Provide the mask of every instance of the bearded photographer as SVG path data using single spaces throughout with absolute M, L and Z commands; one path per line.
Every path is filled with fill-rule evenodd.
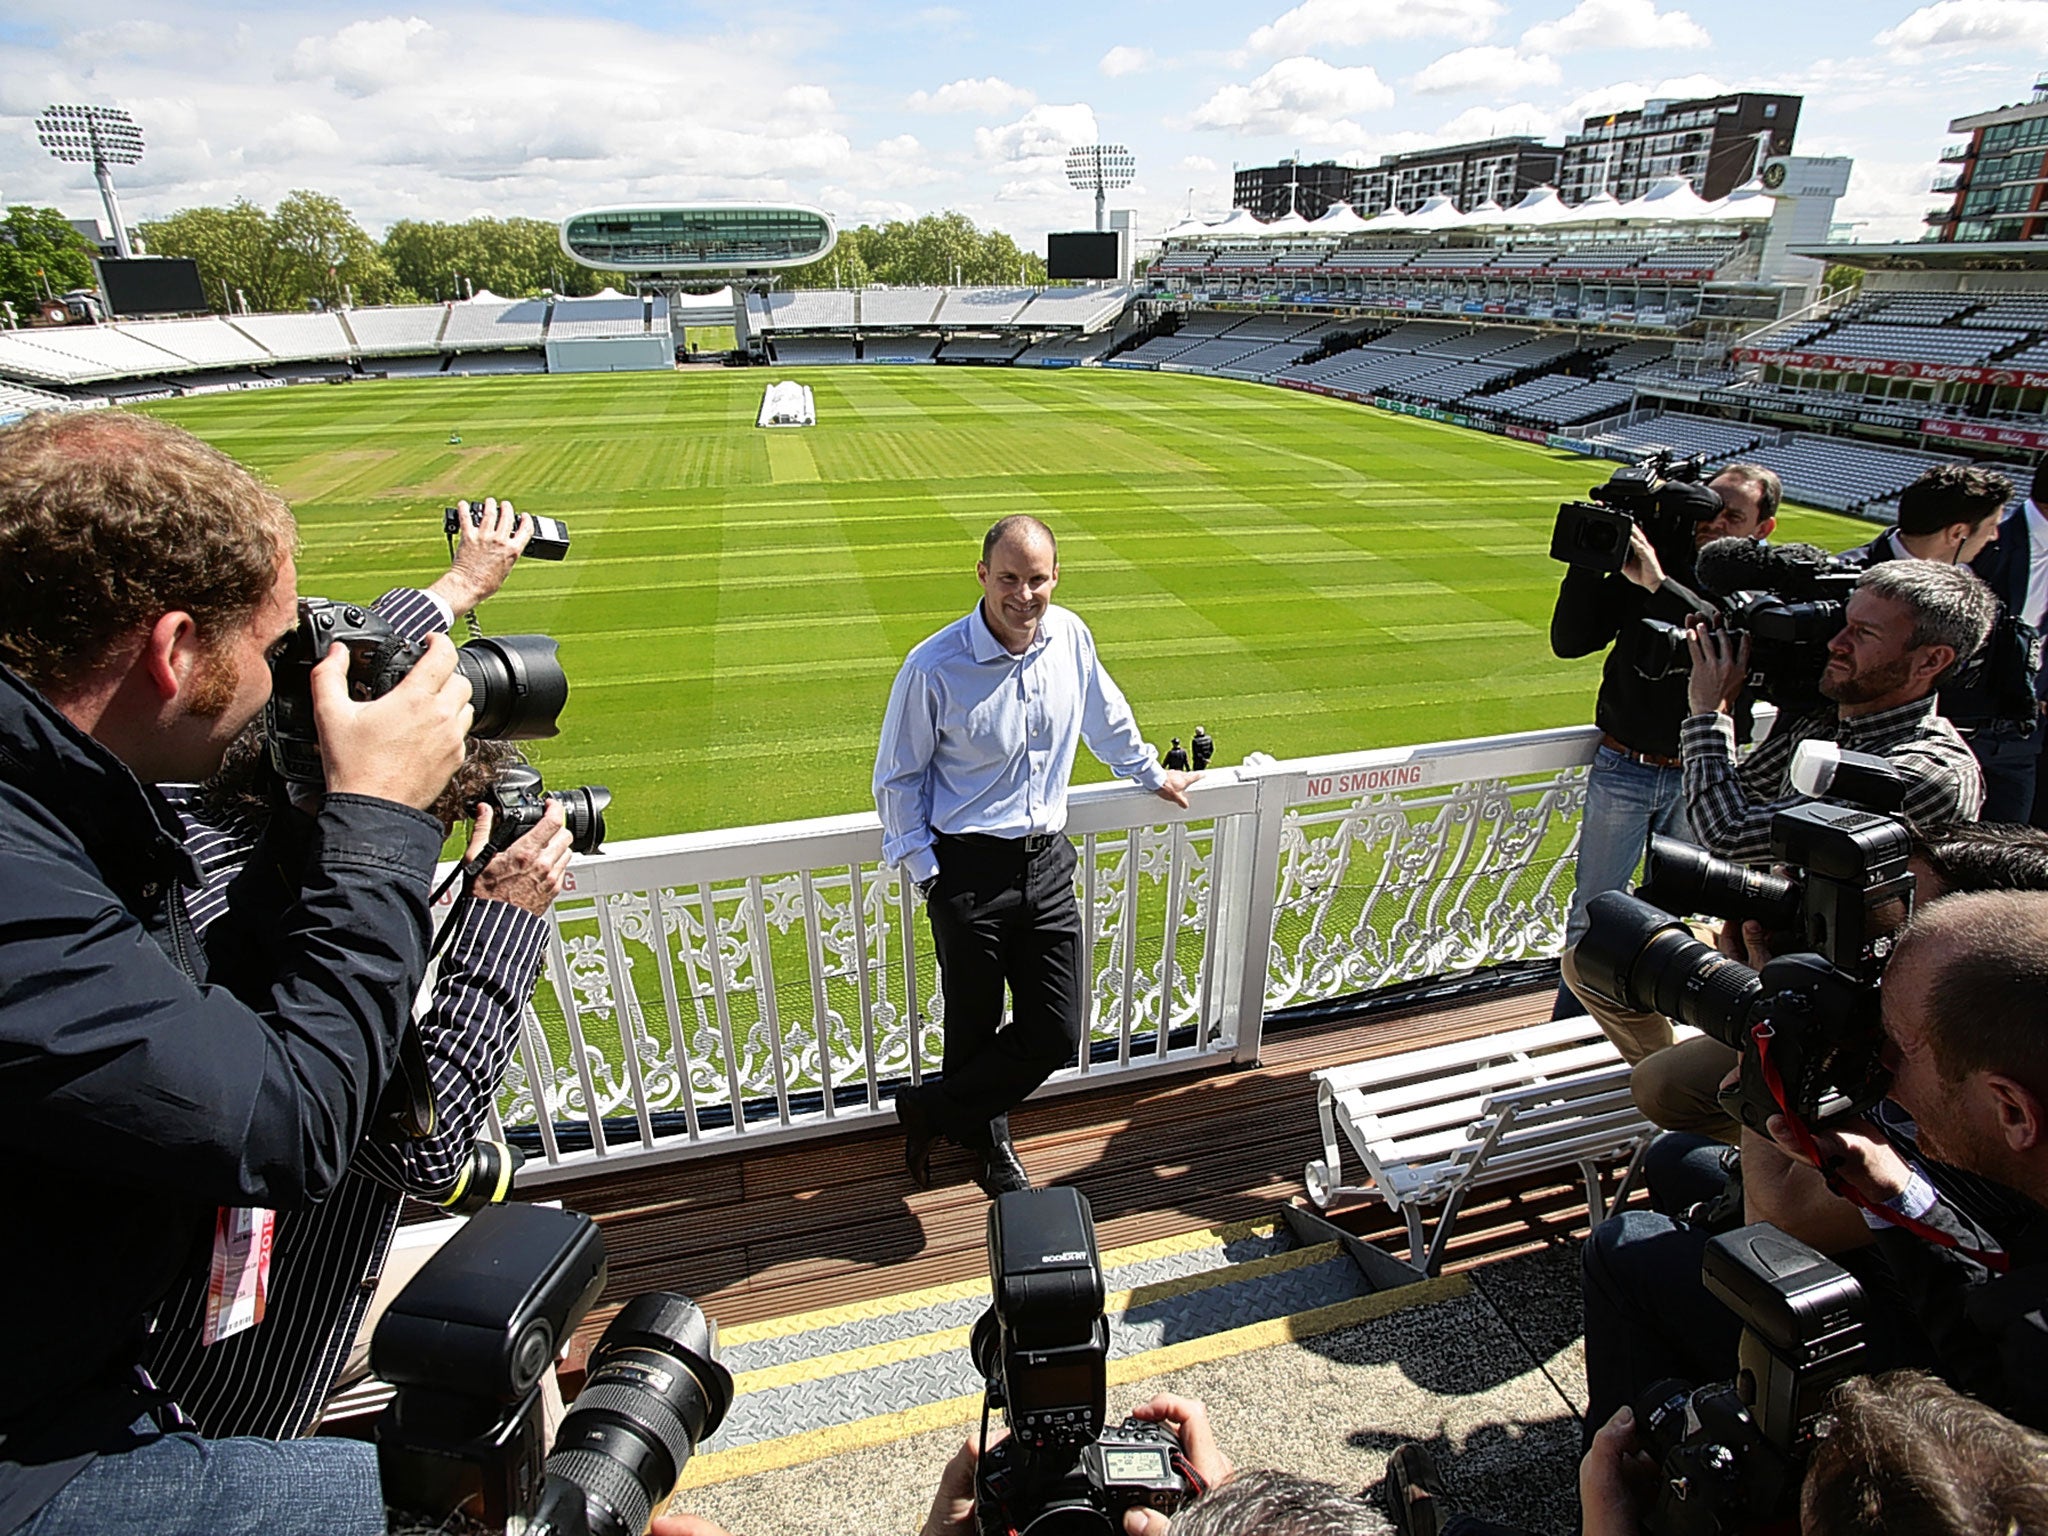
M 1732 465 L 1705 486 L 1670 480 L 1662 489 L 1674 518 L 1661 519 L 1655 541 L 1639 523 L 1630 529 L 1628 553 L 1619 573 L 1604 575 L 1573 563 L 1562 580 L 1551 623 L 1551 645 L 1559 659 L 1572 659 L 1607 650 L 1594 712 L 1603 737 L 1590 770 L 1577 859 L 1576 886 L 1567 916 L 1566 946 L 1576 945 L 1586 931 L 1586 905 L 1595 895 L 1629 885 L 1652 833 L 1688 839 L 1679 748 L 1679 726 L 1687 711 L 1683 678 L 1645 679 L 1638 667 L 1647 617 L 1682 623 L 1692 609 L 1666 587 L 1667 572 L 1679 582 L 1691 582 L 1697 550 L 1717 538 L 1767 539 L 1783 492 L 1777 474 L 1758 465 Z M 1653 1032 L 1645 1040 L 1614 1033 L 1615 1043 L 1631 1063 L 1670 1040 Z M 1581 1011 L 1568 990 L 1560 988 L 1559 1015 Z
M 335 1190 L 389 1079 L 425 963 L 437 826 L 425 813 L 459 762 L 472 714 L 452 646 L 438 639 L 397 687 L 370 703 L 351 700 L 339 648 L 313 668 L 312 694 L 328 788 L 295 891 L 266 910 L 246 909 L 202 954 L 183 897 L 197 875 L 176 818 L 149 785 L 205 779 L 270 694 L 270 655 L 296 625 L 295 525 L 283 500 L 223 454 L 155 419 L 113 412 L 40 415 L 0 433 L 0 845 L 9 875 L 0 903 L 0 1119 L 11 1170 L 0 1204 L 15 1256 L 0 1287 L 8 1371 L 0 1382 L 0 1531 L 98 1532 L 131 1523 L 142 1506 L 155 1532 L 316 1529 L 337 1534 L 384 1528 L 374 1450 L 351 1442 L 202 1441 L 140 1370 L 148 1327 L 160 1302 L 193 1266 L 219 1265 L 215 1328 L 229 1331 L 250 1314 L 261 1267 L 258 1214 L 313 1204 Z
M 491 1100 L 511 1056 L 523 1005 L 537 978 L 550 908 L 566 877 L 572 841 L 559 805 L 551 800 L 541 822 L 490 858 L 476 878 L 473 898 L 451 913 L 430 996 L 416 1023 L 432 1126 L 402 1128 L 386 1115 L 358 1150 L 338 1190 L 312 1209 L 279 1213 L 274 1230 L 267 1309 L 260 1324 L 211 1342 L 206 1327 L 208 1276 L 195 1273 L 161 1309 L 149 1357 L 149 1372 L 205 1435 L 286 1438 L 311 1433 L 332 1392 L 367 1373 L 367 1341 L 404 1196 L 443 1206 L 505 1193 L 517 1162 L 507 1148 L 478 1144 Z M 202 870 L 202 884 L 187 900 L 201 940 L 235 902 L 271 900 L 267 871 L 239 879 L 274 821 L 301 822 L 271 768 L 260 719 L 238 739 L 223 770 L 203 786 L 163 786 Z M 479 520 L 464 519 L 450 570 L 428 589 L 395 588 L 372 605 L 408 643 L 445 630 L 501 587 L 533 529 L 509 504 L 487 499 Z M 492 847 L 491 789 L 500 771 L 521 759 L 506 742 L 475 741 L 457 775 L 430 810 L 446 838 L 460 820 L 476 817 L 466 863 Z
M 1986 791 L 1981 816 L 1985 821 L 2023 823 L 2032 814 L 2040 743 L 2041 619 L 2048 602 L 2048 569 L 2032 593 L 2033 542 L 2025 508 L 2001 522 L 2001 514 L 2014 492 L 2010 479 L 1980 466 L 1944 464 L 1929 468 L 1901 492 L 1896 525 L 1869 543 L 1838 558 L 1844 563 L 1866 567 L 1902 558 L 1968 566 L 1987 582 L 1998 602 L 1984 647 L 1941 684 L 1939 709 L 1961 732 L 1981 767 Z M 2010 551 L 1999 549 L 2008 531 L 2013 541 Z M 2048 568 L 2048 547 L 2041 548 L 2042 564 Z

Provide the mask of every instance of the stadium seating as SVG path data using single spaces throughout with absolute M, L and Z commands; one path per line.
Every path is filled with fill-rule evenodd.
M 557 298 L 554 302 L 546 333 L 549 340 L 642 335 L 647 333 L 646 306 L 640 296 Z
M 855 293 L 847 290 L 801 290 L 766 294 L 767 324 L 772 330 L 826 329 L 843 330 L 853 327 L 856 319 Z
M 342 318 L 359 354 L 366 356 L 429 351 L 439 347 L 442 330 L 454 306 L 432 305 L 353 309 L 343 312 Z
M 451 360 L 449 356 L 437 352 L 431 355 L 394 355 L 376 359 L 367 365 L 366 371 L 388 377 L 420 377 L 441 374 Z
M 1601 446 L 1627 450 L 1630 454 L 1643 455 L 1662 449 L 1684 457 L 1703 452 L 1710 461 L 1748 454 L 1763 437 L 1760 430 L 1748 424 L 1689 416 L 1681 413 L 1663 413 L 1634 424 L 1597 435 L 1591 440 Z
M 162 350 L 190 366 L 210 367 L 259 364 L 271 360 L 271 355 L 262 346 L 222 318 L 212 317 L 200 319 L 178 319 L 124 323 L 116 329 Z
M 1014 337 L 965 337 L 948 339 L 938 350 L 937 361 L 1000 365 L 1010 363 L 1023 349 L 1023 339 Z
M 1847 357 L 1952 364 L 1976 364 L 2027 339 L 2025 333 L 1976 328 L 1885 325 L 1854 321 L 1806 344 L 1809 350 Z
M 1018 314 L 1013 323 L 1023 327 L 1076 325 L 1086 329 L 1095 329 L 1112 321 L 1128 304 L 1133 290 L 1123 286 L 1096 288 L 1049 288 L 1037 292 Z
M 1491 395 L 1476 395 L 1465 402 L 1468 410 L 1482 414 L 1498 416 L 1515 416 L 1522 413 L 1524 408 L 1581 387 L 1589 381 L 1569 375 L 1548 374 L 1511 386 Z
M 943 288 L 869 288 L 858 293 L 858 322 L 868 327 L 918 327 L 932 324 L 947 292 Z
M 935 334 L 913 334 L 909 335 L 869 336 L 863 341 L 862 356 L 864 361 L 890 363 L 925 363 L 934 359 L 942 338 Z
M 527 345 L 539 346 L 543 338 L 548 308 L 546 300 L 493 300 L 472 300 L 450 306 L 447 325 L 441 335 L 441 346 L 446 350 L 487 349 Z
M 538 351 L 509 351 L 489 350 L 465 352 L 450 358 L 446 371 L 453 375 L 504 375 L 546 373 L 546 356 Z
M 999 327 L 1012 324 L 1025 306 L 1036 294 L 1031 288 L 964 287 L 946 289 L 936 316 L 936 323 L 944 326 Z
M 1875 500 L 1894 496 L 1928 467 L 1955 460 L 1946 456 L 1877 447 L 1816 435 L 1800 434 L 1786 437 L 1777 444 L 1744 452 L 1744 457 L 1779 472 L 1789 498 L 1806 504 L 1840 510 L 1852 510 Z
M 252 314 L 232 317 L 232 324 L 276 360 L 345 359 L 355 348 L 337 313 L 322 311 L 303 313 Z
M 770 345 L 775 360 L 779 363 L 850 363 L 858 360 L 855 344 L 850 337 L 803 336 L 780 333 L 773 336 Z
M 1449 404 L 1488 386 L 1511 378 L 1516 370 L 1484 362 L 1464 362 L 1419 377 L 1407 385 L 1396 387 L 1392 393 L 1428 403 Z
M 20 385 L 0 383 L 0 423 L 10 422 L 37 411 L 71 407 L 74 403 L 69 397 Z
M 1517 414 L 1535 424 L 1560 427 L 1598 421 L 1628 408 L 1635 396 L 1632 385 L 1614 381 L 1580 382 L 1576 387 L 1535 402 L 1520 409 Z
M 82 325 L 0 333 L 0 371 L 33 381 L 66 384 L 179 371 L 192 367 L 187 359 L 154 346 L 118 327 L 103 325 Z
M 1088 334 L 1044 338 L 1027 346 L 1014 361 L 1020 365 L 1042 365 L 1078 364 L 1098 361 L 1108 352 L 1118 339 L 1108 330 Z

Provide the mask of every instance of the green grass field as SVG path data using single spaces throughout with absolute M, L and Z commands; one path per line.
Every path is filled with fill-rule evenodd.
M 573 684 L 561 736 L 534 753 L 551 784 L 611 784 L 613 837 L 631 837 L 867 809 L 874 739 L 895 669 L 909 646 L 972 606 L 979 535 L 1000 515 L 1024 511 L 1046 518 L 1061 539 L 1060 601 L 1084 616 L 1148 736 L 1161 745 L 1206 723 L 1226 764 L 1256 749 L 1283 758 L 1588 721 L 1599 662 L 1560 663 L 1549 654 L 1546 631 L 1559 570 L 1545 554 L 1557 503 L 1604 478 L 1611 465 L 1267 386 L 1128 371 L 833 368 L 385 383 L 202 397 L 152 407 L 264 472 L 295 504 L 304 534 L 300 591 L 363 600 L 396 583 L 425 584 L 445 565 L 440 507 L 462 495 L 496 494 L 569 523 L 575 546 L 565 564 L 524 564 L 481 615 L 486 630 L 556 635 Z M 785 376 L 814 386 L 820 425 L 807 431 L 764 432 L 753 425 L 762 387 Z M 1840 548 L 1867 536 L 1867 526 L 1825 513 L 1790 512 L 1778 535 Z M 1108 777 L 1084 752 L 1077 781 Z

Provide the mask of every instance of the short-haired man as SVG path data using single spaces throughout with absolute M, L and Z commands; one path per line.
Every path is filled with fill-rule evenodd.
M 425 811 L 459 762 L 472 711 L 449 644 L 437 640 L 400 686 L 374 702 L 351 701 L 340 647 L 313 670 L 313 699 L 328 787 L 294 897 L 202 954 L 182 897 L 196 875 L 175 817 L 147 785 L 204 779 L 270 694 L 269 656 L 297 622 L 292 523 L 286 504 L 225 456 L 161 421 L 114 411 L 36 417 L 0 433 L 0 863 L 0 1133 L 10 1168 L 0 1212 L 14 1258 L 0 1284 L 7 1370 L 0 1372 L 0 1531 L 107 1530 L 133 1521 L 143 1499 L 152 1530 L 198 1534 L 232 1528 L 381 1532 L 384 1521 L 373 1451 L 344 1442 L 199 1441 L 139 1371 L 151 1311 L 192 1265 L 218 1264 L 224 1280 L 212 1329 L 226 1337 L 253 1319 L 265 1211 L 315 1202 L 337 1186 L 385 1085 L 426 960 L 427 888 L 440 837 Z
M 1738 759 L 1731 709 L 1747 673 L 1747 638 L 1695 627 L 1682 743 L 1687 812 L 1695 840 L 1722 858 L 1748 863 L 1769 862 L 1771 821 L 1779 811 L 1806 801 L 1789 779 L 1794 751 L 1805 740 L 1826 740 L 1889 759 L 1908 779 L 1902 812 L 1921 826 L 1973 820 L 1983 797 L 1980 770 L 1956 730 L 1935 711 L 1935 688 L 1961 655 L 1973 654 L 1990 626 L 1993 602 L 1984 584 L 1965 568 L 1909 560 L 1881 564 L 1860 577 L 1819 686 L 1833 704 L 1780 719 L 1765 742 Z M 1563 972 L 1592 1014 L 1636 1068 L 1636 1101 L 1657 1125 L 1734 1142 L 1737 1125 L 1714 1104 L 1709 1080 L 1702 1103 L 1696 1065 L 1665 1057 L 1675 1038 L 1670 1020 L 1662 1014 L 1625 1009 L 1580 987 L 1574 956 L 1565 954 Z
M 1983 467 L 1948 464 L 1929 468 L 1901 493 L 1898 524 L 1870 543 L 1839 558 L 1845 563 L 1869 566 L 1900 558 L 1968 565 L 1984 578 L 1998 603 L 1985 645 L 1946 678 L 1939 691 L 1939 711 L 1957 727 L 1977 759 L 1986 783 L 1982 819 L 1999 822 L 2026 821 L 2032 810 L 2040 736 L 2036 688 L 2042 658 L 2038 626 L 2025 621 L 2027 534 L 2023 520 L 2017 533 L 2019 560 L 2001 565 L 1997 544 L 2010 520 L 1999 519 L 2014 490 L 2008 477 Z
M 1086 624 L 1050 601 L 1060 577 L 1054 536 L 1039 519 L 1013 514 L 989 528 L 975 572 L 984 596 L 974 610 L 913 648 L 894 682 L 881 732 L 873 783 L 888 863 L 901 867 L 926 900 L 945 1007 L 944 1079 L 900 1090 L 895 1103 L 906 1132 L 906 1163 L 914 1183 L 928 1188 L 931 1145 L 942 1134 L 980 1156 L 979 1184 L 991 1194 L 1030 1187 L 1010 1140 L 1007 1114 L 1062 1065 L 1073 1060 L 1083 1032 L 1089 981 L 1082 974 L 1082 928 L 1074 886 L 1076 855 L 1063 833 L 1075 749 L 1082 740 L 1111 770 L 1185 809 L 1191 775 L 1162 768 L 1101 661 Z M 1011 998 L 1011 1023 L 1002 1026 L 1005 983 Z
M 1587 905 L 1596 894 L 1627 887 L 1642 859 L 1651 834 L 1687 839 L 1678 729 L 1687 711 L 1683 677 L 1646 679 L 1637 668 L 1646 617 L 1682 623 L 1692 608 L 1665 589 L 1666 577 L 1690 584 L 1697 551 L 1716 538 L 1765 539 L 1771 534 L 1782 492 L 1778 476 L 1763 466 L 1740 464 L 1723 469 L 1706 487 L 1675 485 L 1670 495 L 1698 499 L 1698 510 L 1710 513 L 1655 544 L 1639 525 L 1632 533 L 1629 553 L 1620 573 L 1604 576 L 1573 566 L 1563 576 L 1550 625 L 1552 649 L 1565 660 L 1607 650 L 1595 710 L 1603 737 L 1590 770 L 1576 862 L 1575 889 L 1566 920 L 1566 946 L 1573 946 L 1585 935 Z M 1559 1013 L 1580 1011 L 1569 991 L 1559 990 Z M 1616 1041 L 1631 1062 L 1643 1053 L 1630 1040 Z

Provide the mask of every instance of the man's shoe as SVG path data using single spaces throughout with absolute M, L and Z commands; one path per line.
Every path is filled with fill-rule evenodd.
M 1382 1488 L 1388 1515 L 1399 1536 L 1438 1536 L 1447 1514 L 1444 1504 L 1445 1488 L 1440 1474 L 1427 1449 L 1418 1442 L 1401 1443 L 1390 1455 Z
M 998 1142 L 983 1154 L 976 1182 L 991 1199 L 1002 1193 L 1024 1191 L 1033 1188 L 1030 1179 L 1013 1146 L 1007 1142 Z
M 915 1089 L 906 1087 L 898 1092 L 895 1098 L 896 1113 L 905 1132 L 905 1166 L 911 1180 L 919 1189 L 930 1189 L 932 1185 L 930 1165 L 932 1150 L 937 1134 Z

